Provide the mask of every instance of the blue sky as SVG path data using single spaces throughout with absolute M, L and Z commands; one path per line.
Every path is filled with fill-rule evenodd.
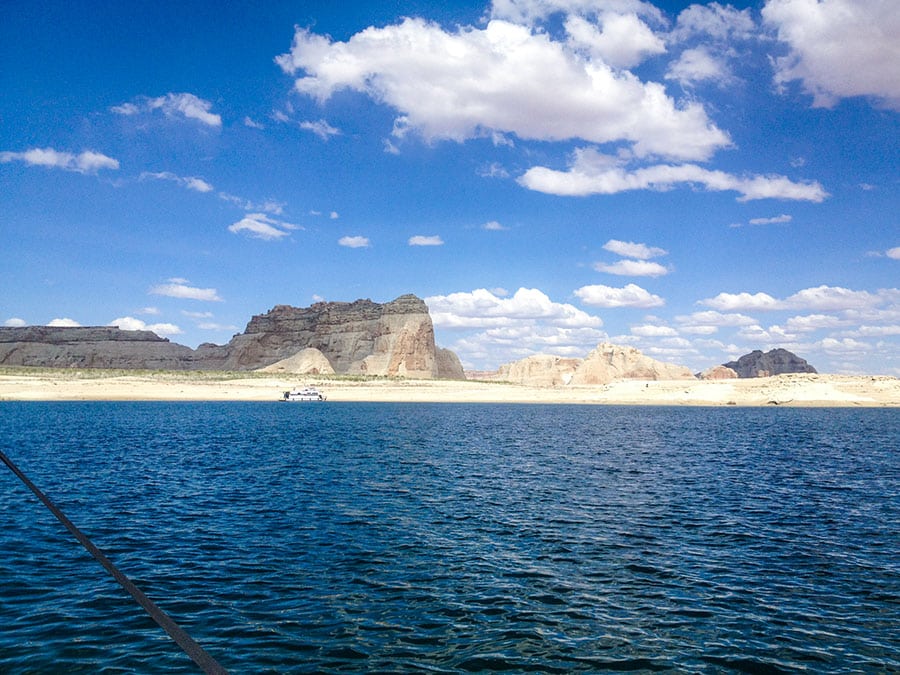
M 900 7 L 892 0 L 771 0 L 730 4 L 617 0 L 500 0 L 496 2 L 270 3 L 28 2 L 9 0 L 0 6 L 0 323 L 143 326 L 182 344 L 224 343 L 254 315 L 281 303 L 304 307 L 316 301 L 390 300 L 404 293 L 417 293 L 430 307 L 439 344 L 455 350 L 467 368 L 488 369 L 535 352 L 582 357 L 601 340 L 633 345 L 650 355 L 699 370 L 756 349 L 789 348 L 824 372 L 900 374 Z

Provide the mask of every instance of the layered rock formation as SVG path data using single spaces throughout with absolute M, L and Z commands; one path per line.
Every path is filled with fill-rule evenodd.
M 597 385 L 624 379 L 659 380 L 696 379 L 688 368 L 656 360 L 643 354 L 633 347 L 601 343 L 583 359 L 546 355 L 535 355 L 503 366 L 489 378 L 536 386 Z
M 383 305 L 369 301 L 317 303 L 306 309 L 280 305 L 266 313 L 252 317 L 244 333 L 235 335 L 227 345 L 202 344 L 195 350 L 172 343 L 148 331 L 123 331 L 117 328 L 0 328 L 0 365 L 60 367 L 223 370 L 254 370 L 270 367 L 276 372 L 360 374 L 417 378 L 465 378 L 456 354 L 436 348 L 433 327 L 425 302 L 413 295 L 406 295 Z
M 538 386 L 556 386 L 569 384 L 583 360 L 578 358 L 566 358 L 554 355 L 538 354 L 510 363 L 501 366 L 493 378 L 514 383 Z
M 783 374 L 798 373 L 817 373 L 816 369 L 810 365 L 807 361 L 784 349 L 778 348 L 765 353 L 759 350 L 755 350 L 734 361 L 723 365 L 735 371 L 740 378 L 766 377 Z
M 659 361 L 645 355 L 635 348 L 628 346 L 619 346 L 608 343 L 601 343 L 598 347 L 591 351 L 572 377 L 572 384 L 603 384 L 622 379 L 661 380 L 695 379 L 693 373 L 686 367 Z
M 704 380 L 717 380 L 734 379 L 738 378 L 738 374 L 732 369 L 723 365 L 717 365 L 707 369 L 698 375 L 699 379 Z
M 26 327 L 0 328 L 0 365 L 17 366 L 68 368 L 180 369 L 191 367 L 194 361 L 195 352 L 188 347 L 172 343 L 149 331 L 128 331 L 113 327 L 61 327 L 31 326 Z

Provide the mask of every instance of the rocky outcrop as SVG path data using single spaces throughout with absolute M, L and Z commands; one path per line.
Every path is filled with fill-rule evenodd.
M 595 384 L 603 384 L 622 379 L 659 380 L 694 379 L 693 373 L 686 367 L 659 361 L 645 355 L 633 347 L 601 343 L 598 347 L 591 351 L 572 377 L 572 384 L 590 385 Z
M 569 384 L 583 360 L 578 358 L 566 358 L 554 355 L 538 354 L 501 366 L 497 372 L 496 379 L 535 386 L 557 386 Z
M 172 343 L 147 331 L 125 331 L 112 327 L 86 328 L 52 328 L 48 327 L 0 328 L 0 365 L 61 367 L 152 369 L 247 370 L 270 368 L 272 372 L 323 374 L 331 373 L 422 378 L 442 377 L 464 379 L 463 369 L 456 355 L 436 347 L 432 322 L 425 302 L 413 295 L 404 295 L 391 302 L 381 304 L 366 300 L 320 303 L 304 308 L 280 305 L 266 313 L 252 317 L 244 332 L 234 336 L 227 345 L 202 344 L 195 350 Z
M 477 379 L 504 380 L 520 384 L 537 386 L 596 385 L 623 379 L 660 380 L 696 379 L 688 368 L 656 360 L 631 347 L 602 343 L 583 359 L 562 357 L 553 355 L 537 355 L 504 365 L 493 375 L 484 374 Z
M 738 374 L 732 369 L 723 365 L 718 365 L 707 369 L 698 375 L 699 379 L 704 380 L 722 380 L 738 378 Z
M 67 368 L 182 369 L 194 366 L 195 352 L 188 347 L 172 343 L 152 332 L 122 330 L 116 327 L 61 327 L 32 326 L 26 327 L 0 328 L 0 365 L 17 366 Z
M 334 370 L 328 360 L 322 352 L 314 348 L 306 348 L 292 356 L 265 367 L 259 369 L 259 372 L 320 375 L 325 374 L 334 374 Z
M 759 350 L 755 350 L 734 361 L 723 365 L 735 371 L 739 378 L 765 377 L 783 374 L 798 373 L 817 373 L 816 369 L 810 365 L 807 361 L 784 349 L 778 348 L 765 353 Z

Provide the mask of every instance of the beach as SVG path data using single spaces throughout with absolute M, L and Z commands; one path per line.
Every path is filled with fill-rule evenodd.
M 331 401 L 407 402 L 536 403 L 632 405 L 762 406 L 845 406 L 900 407 L 900 379 L 887 376 L 852 376 L 809 374 L 793 374 L 751 379 L 646 381 L 642 380 L 621 380 L 604 385 L 543 387 L 473 380 L 354 379 L 313 376 L 263 376 L 253 373 L 166 372 L 157 373 L 92 370 L 42 370 L 33 372 L 17 369 L 0 373 L 0 400 L 63 401 L 77 400 L 96 401 L 277 401 L 286 390 L 302 386 L 315 386 Z

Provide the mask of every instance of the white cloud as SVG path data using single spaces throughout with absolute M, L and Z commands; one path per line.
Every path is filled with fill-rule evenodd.
M 20 318 L 16 317 L 12 317 L 6 320 L 5 320 L 3 325 L 6 327 L 24 327 L 28 325 L 26 321 Z
M 804 91 L 813 96 L 813 106 L 831 107 L 844 97 L 869 96 L 896 110 L 900 110 L 900 32 L 900 13 L 894 0 L 768 0 L 762 10 L 763 20 L 775 30 L 779 39 L 788 45 L 790 52 L 785 56 L 775 59 L 776 83 L 782 85 L 795 80 L 800 80 Z
M 900 247 L 895 247 L 886 251 L 885 254 L 887 257 L 896 260 L 900 260 Z
M 686 331 L 688 326 L 710 326 L 717 327 L 742 326 L 755 324 L 756 320 L 751 317 L 738 313 L 721 313 L 717 311 L 701 311 L 686 315 L 680 315 L 675 317 L 676 322 L 683 324 L 682 329 Z
M 723 42 L 752 39 L 756 35 L 757 29 L 749 9 L 739 10 L 730 5 L 722 5 L 716 1 L 706 5 L 692 4 L 678 15 L 676 25 L 669 37 L 673 42 L 682 42 L 695 38 L 700 38 L 706 41 Z
M 565 22 L 565 29 L 568 35 L 568 44 L 575 52 L 584 51 L 593 58 L 617 68 L 629 68 L 637 65 L 649 56 L 664 53 L 666 49 L 663 40 L 653 33 L 652 29 L 634 13 L 623 14 L 610 12 L 600 14 L 599 21 L 595 22 L 578 15 L 569 15 Z
M 21 161 L 32 166 L 41 166 L 49 168 L 56 168 L 86 174 L 94 174 L 103 169 L 117 170 L 120 166 L 118 161 L 103 154 L 93 151 L 84 151 L 76 155 L 70 152 L 58 151 L 51 148 L 34 148 L 23 152 L 12 152 L 8 151 L 0 152 L 0 163 L 6 163 L 14 161 Z
M 590 285 L 579 288 L 574 293 L 586 305 L 611 308 L 624 307 L 632 307 L 647 308 L 663 306 L 665 302 L 661 297 L 650 293 L 644 289 L 634 284 L 628 284 L 622 288 L 618 288 L 601 285 Z
M 798 332 L 810 332 L 822 329 L 832 328 L 847 324 L 838 317 L 831 315 L 815 314 L 790 317 L 786 322 L 785 329 Z
M 792 221 L 792 216 L 783 213 L 782 215 L 773 217 L 754 218 L 749 220 L 749 224 L 753 225 L 774 224 L 778 224 L 787 223 Z
M 300 128 L 312 132 L 325 142 L 332 136 L 341 134 L 340 130 L 328 124 L 326 120 L 321 119 L 317 121 L 304 121 L 299 123 Z
M 246 211 L 255 211 L 267 213 L 275 215 L 281 215 L 284 209 L 285 203 L 272 199 L 268 199 L 262 202 L 255 202 L 224 192 L 218 192 L 219 198 L 240 208 Z
M 182 334 L 183 332 L 178 326 L 170 323 L 159 323 L 147 325 L 144 321 L 133 317 L 128 316 L 115 319 L 108 324 L 110 326 L 118 326 L 121 330 L 134 331 L 139 331 L 144 330 L 153 332 L 161 336 Z
M 645 324 L 633 326 L 629 329 L 633 335 L 644 337 L 673 337 L 678 335 L 678 331 L 671 327 L 651 324 Z
M 884 299 L 877 294 L 873 294 L 866 291 L 855 291 L 840 287 L 831 287 L 823 285 L 818 287 L 801 290 L 786 299 L 785 304 L 791 308 L 825 311 L 832 311 L 850 309 L 859 309 L 865 307 L 873 307 L 882 303 Z
M 760 292 L 753 294 L 745 292 L 734 294 L 723 292 L 713 298 L 702 300 L 697 303 L 719 310 L 730 312 L 744 310 L 769 311 L 783 308 L 783 303 L 768 294 Z
M 276 240 L 289 235 L 291 230 L 303 229 L 294 224 L 272 218 L 262 213 L 249 213 L 242 219 L 228 227 L 229 232 L 236 233 L 246 232 L 250 237 L 266 240 Z
M 366 248 L 370 246 L 370 239 L 364 236 L 343 236 L 338 241 L 339 245 L 342 246 L 352 248 Z
M 187 280 L 179 278 L 169 279 L 169 283 L 158 285 L 153 287 L 149 290 L 149 294 L 166 296 L 170 297 L 203 301 L 222 301 L 215 288 L 200 288 L 189 286 Z
M 339 216 L 338 212 L 334 211 L 331 211 L 329 215 L 329 218 L 333 220 L 335 220 L 339 218 Z
M 152 179 L 172 181 L 188 189 L 199 192 L 204 193 L 210 192 L 214 190 L 213 186 L 201 178 L 195 177 L 182 177 L 170 172 L 142 172 L 139 177 L 140 180 Z
M 526 320 L 539 320 L 544 324 L 559 327 L 578 328 L 587 327 L 598 328 L 603 325 L 601 320 L 569 304 L 556 303 L 538 289 L 519 288 L 512 297 L 500 297 L 486 289 L 477 289 L 471 292 L 462 292 L 441 296 L 433 296 L 424 298 L 435 326 L 443 328 L 482 328 L 508 326 L 516 322 Z
M 595 194 L 615 194 L 626 191 L 650 189 L 667 190 L 681 184 L 698 186 L 710 191 L 734 191 L 739 193 L 738 202 L 769 198 L 821 202 L 829 195 L 817 181 L 794 182 L 782 175 L 766 175 L 737 176 L 718 170 L 709 170 L 694 164 L 669 165 L 659 164 L 633 169 L 623 167 L 621 159 L 602 154 L 591 148 L 576 149 L 568 171 L 561 171 L 539 166 L 530 168 L 517 181 L 528 189 L 551 194 L 565 196 L 583 196 Z
M 129 116 L 144 112 L 150 112 L 158 110 L 164 113 L 166 117 L 180 117 L 198 121 L 208 126 L 219 128 L 223 124 L 219 114 L 210 113 L 213 104 L 190 93 L 169 93 L 163 96 L 154 98 L 140 97 L 133 102 L 111 107 L 112 112 Z
M 70 318 L 55 318 L 48 323 L 47 326 L 52 327 L 79 327 L 82 325 L 74 320 Z
M 648 246 L 642 243 L 628 242 L 612 239 L 603 244 L 603 249 L 622 256 L 642 260 L 647 260 L 651 258 L 667 255 L 667 251 L 661 248 Z
M 644 260 L 621 260 L 611 264 L 596 262 L 593 267 L 597 271 L 610 274 L 625 276 L 641 276 L 656 277 L 668 274 L 669 270 L 665 267 L 657 263 Z
M 732 79 L 730 71 L 725 63 L 719 58 L 712 55 L 707 48 L 702 46 L 684 50 L 677 60 L 671 63 L 665 75 L 666 79 L 676 80 L 683 85 L 689 85 L 693 83 L 711 80 L 718 82 L 726 82 Z
M 413 246 L 440 246 L 444 244 L 444 242 L 441 237 L 436 235 L 430 236 L 417 235 L 409 238 L 408 245 Z
M 482 229 L 490 231 L 501 231 L 509 229 L 505 227 L 500 223 L 492 220 L 487 222 L 482 225 Z M 897 250 L 900 251 L 900 249 Z
M 264 125 L 254 120 L 248 116 L 245 116 L 243 123 L 247 127 L 260 130 L 265 129 Z
M 397 110 L 393 135 L 400 139 L 413 130 L 429 142 L 444 140 L 464 141 L 471 138 L 508 134 L 531 140 L 583 140 L 595 143 L 625 142 L 638 157 L 651 155 L 697 160 L 707 159 L 718 149 L 730 145 L 730 137 L 711 122 L 702 106 L 693 101 L 676 103 L 659 83 L 644 83 L 628 71 L 619 71 L 599 59 L 576 54 L 567 43 L 555 41 L 549 33 L 494 18 L 483 28 L 461 27 L 452 33 L 424 20 L 407 18 L 399 24 L 365 29 L 343 43 L 297 28 L 291 51 L 276 59 L 286 73 L 298 75 L 295 90 L 323 102 L 345 88 L 360 92 Z

